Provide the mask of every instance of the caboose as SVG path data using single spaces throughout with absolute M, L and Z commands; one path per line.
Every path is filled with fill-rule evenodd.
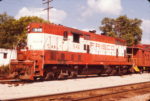
M 120 39 L 97 34 L 92 32 L 87 32 L 72 28 L 60 25 L 44 23 L 32 23 L 28 25 L 27 42 L 27 46 L 23 48 L 18 47 L 17 56 L 17 60 L 12 60 L 10 65 L 11 67 L 11 73 L 15 75 L 13 76 L 22 79 L 29 79 L 31 80 L 40 78 L 41 79 L 49 80 L 50 79 L 59 79 L 69 77 L 71 78 L 76 77 L 79 75 L 90 75 L 94 74 L 99 75 L 107 75 L 126 74 L 135 71 L 139 71 L 139 69 L 133 58 L 133 55 L 128 55 L 128 52 L 132 52 L 133 48 L 130 48 L 127 50 L 126 42 L 124 40 Z M 133 49 L 136 50 L 136 48 Z
M 142 44 L 138 44 L 140 45 L 132 46 L 133 47 L 128 47 L 127 52 L 128 50 L 128 54 L 132 54 L 132 57 L 133 65 L 135 65 L 135 69 L 138 67 L 139 70 L 137 70 L 141 72 L 146 71 L 150 71 L 150 45 Z

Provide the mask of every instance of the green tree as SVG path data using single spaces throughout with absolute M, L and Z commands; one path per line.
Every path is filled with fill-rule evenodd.
M 5 13 L 1 14 L 0 15 L 0 48 L 12 48 L 17 47 L 15 46 L 19 44 L 17 43 L 25 43 L 26 41 L 26 28 L 28 24 L 34 22 L 38 22 L 40 23 L 47 22 L 41 18 L 35 16 L 29 17 L 23 17 L 17 20 L 10 16 Z
M 121 38 L 125 40 L 126 40 L 128 46 L 129 44 L 129 46 L 140 43 L 142 36 L 142 29 L 140 28 L 142 21 L 139 19 L 130 19 L 126 16 L 121 16 L 115 19 L 111 18 L 104 18 L 102 21 L 102 26 L 100 26 L 100 30 L 102 31 L 104 35 L 109 36 Z
M 5 48 L 12 47 L 12 46 L 15 42 L 16 35 L 15 35 L 13 31 L 14 25 L 14 23 L 15 19 L 13 17 L 9 16 L 5 13 L 1 14 L 0 15 L 0 46 L 1 48 Z

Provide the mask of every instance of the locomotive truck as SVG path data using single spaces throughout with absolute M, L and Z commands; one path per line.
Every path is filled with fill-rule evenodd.
M 10 65 L 11 73 L 15 77 L 21 79 L 31 80 L 38 79 L 43 79 L 47 80 L 51 79 L 72 78 L 76 77 L 79 75 L 90 75 L 94 74 L 99 75 L 121 75 L 136 72 L 150 71 L 150 45 L 144 45 L 140 44 L 135 46 L 127 47 L 125 41 L 119 38 L 110 37 L 98 34 L 91 32 L 87 32 L 72 28 L 66 27 L 67 26 L 45 23 L 31 23 L 28 27 L 27 39 L 27 43 L 26 47 L 21 48 L 19 45 L 17 48 L 17 59 L 11 61 Z

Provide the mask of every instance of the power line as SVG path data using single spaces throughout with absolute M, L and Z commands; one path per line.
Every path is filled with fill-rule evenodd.
M 43 0 L 43 4 L 47 4 L 47 8 L 43 9 L 46 10 L 47 10 L 47 19 L 49 22 L 50 18 L 50 14 L 49 16 L 50 12 L 49 12 L 51 8 L 54 8 L 50 6 L 50 2 L 54 1 L 52 0 Z

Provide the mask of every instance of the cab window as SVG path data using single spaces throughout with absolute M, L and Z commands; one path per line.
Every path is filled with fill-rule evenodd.
M 72 33 L 73 35 L 73 42 L 78 43 L 80 42 L 80 34 L 76 33 Z
M 33 28 L 32 31 L 35 32 L 42 32 L 42 28 Z

